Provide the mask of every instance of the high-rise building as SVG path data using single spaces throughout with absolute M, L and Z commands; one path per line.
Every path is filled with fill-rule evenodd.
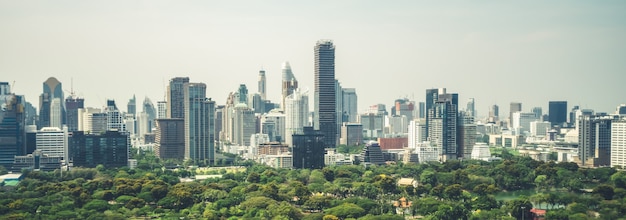
M 475 101 L 475 99 L 473 98 L 469 98 L 466 106 L 466 114 L 472 117 L 472 118 L 476 118 Z
M 535 108 L 532 108 L 531 112 L 535 115 L 535 119 L 536 118 L 539 120 L 541 120 L 543 115 L 542 108 L 540 107 L 534 107 Z
M 286 97 L 284 101 L 285 119 L 286 122 L 285 127 L 285 141 L 290 147 L 292 144 L 292 134 L 302 134 L 304 126 L 309 126 L 308 122 L 309 104 L 308 91 L 303 91 L 296 89 L 291 94 Z
M 341 137 L 340 144 L 350 146 L 355 146 L 359 145 L 363 143 L 363 129 L 361 124 L 357 123 L 351 123 L 348 122 L 344 123 L 341 129 L 342 134 Z
M 112 131 L 106 131 L 105 133 L 97 134 L 88 134 L 81 131 L 76 131 L 71 134 L 69 138 L 69 156 L 75 167 L 95 167 L 100 164 L 101 164 L 108 168 L 128 166 L 128 161 L 130 146 L 130 140 L 129 136 L 126 132 Z
M 611 167 L 615 167 L 618 166 L 623 168 L 626 167 L 626 120 L 623 119 L 612 122 L 611 127 L 611 151 L 610 155 L 611 161 Z
M 11 94 L 10 87 L 9 83 L 7 82 L 0 82 L 0 95 L 7 95 Z
M 460 112 L 458 116 L 457 137 L 457 158 L 471 158 L 471 154 L 473 150 L 473 148 L 476 143 L 476 135 L 477 131 L 475 122 L 471 112 Z
M 549 121 L 551 122 L 552 126 L 561 126 L 565 123 L 567 122 L 567 101 L 550 101 L 549 104 Z
M 35 130 L 36 128 L 38 115 L 37 117 L 37 109 L 29 102 L 25 102 L 24 106 L 25 120 L 25 125 L 35 125 Z
M 378 138 L 383 137 L 383 135 L 385 124 L 385 117 L 384 113 L 378 112 L 380 113 L 375 113 L 371 112 L 369 113 L 361 114 L 359 117 L 359 123 L 361 123 L 363 127 L 363 134 L 364 138 L 372 139 L 373 138 Z
M 489 116 L 489 122 L 495 122 L 499 120 L 499 106 L 497 105 L 493 105 L 490 107 Z
M 427 88 L 426 93 L 425 112 L 426 120 L 427 133 L 429 133 L 430 125 L 429 127 L 430 122 L 429 117 L 430 119 L 430 112 L 432 108 L 433 108 L 439 97 L 439 94 L 443 94 L 447 92 L 445 88 L 439 88 L 437 89 L 428 89 Z
M 281 106 L 284 110 L 285 106 L 285 101 L 286 97 L 292 94 L 294 90 L 298 88 L 298 82 L 293 74 L 291 67 L 289 63 L 290 62 L 284 62 L 282 65 L 282 95 Z
M 353 88 L 343 88 L 342 91 L 343 97 L 342 95 L 343 113 L 347 118 L 344 118 L 346 122 L 357 122 L 358 118 L 358 106 L 356 90 Z
M 86 133 L 97 134 L 104 133 L 107 129 L 107 114 L 100 111 L 100 109 L 92 108 L 82 108 L 78 110 L 78 130 Z
M 292 136 L 293 168 L 310 169 L 320 169 L 324 167 L 324 151 L 325 147 L 324 134 L 321 132 L 313 129 L 313 127 L 303 127 L 303 134 L 293 134 Z
M 106 119 L 107 127 L 107 131 L 113 131 L 113 130 L 121 132 L 127 132 L 126 127 L 124 121 L 124 116 L 122 112 L 120 112 L 118 108 L 117 108 L 114 100 L 107 100 L 107 107 L 105 112 L 107 116 L 107 121 Z
M 157 119 L 162 119 L 167 118 L 167 102 L 165 101 L 158 101 L 157 104 Z
M 335 124 L 337 127 L 336 131 L 338 132 L 337 136 L 337 140 L 338 142 L 341 134 L 341 127 L 343 123 L 344 116 L 343 107 L 343 95 L 342 93 L 343 89 L 339 81 L 335 79 L 335 116 L 336 122 Z
M 517 112 L 521 112 L 522 110 L 522 103 L 516 102 L 511 102 L 510 105 L 510 109 L 509 107 L 510 112 L 509 117 L 509 127 L 513 127 L 512 126 L 513 113 Z
M 622 115 L 626 115 L 626 104 L 620 104 L 620 105 L 616 107 L 616 111 L 615 114 Z
M 574 106 L 569 113 L 568 119 L 568 123 L 570 126 L 574 126 L 577 122 L 576 115 L 577 110 L 581 109 L 580 108 L 579 106 Z
M 55 114 L 53 119 L 51 116 L 51 104 L 54 99 L 64 100 L 62 85 L 56 78 L 50 76 L 43 84 L 43 92 L 40 96 L 40 108 L 38 128 L 47 127 L 51 127 L 51 121 L 60 122 L 61 125 L 65 123 L 64 117 L 65 113 L 64 106 L 60 102 L 60 114 Z
M 62 128 L 63 124 L 63 116 L 64 116 L 62 99 L 60 98 L 53 98 L 50 103 L 50 125 L 48 126 L 53 127 Z
M 218 105 L 216 106 L 215 115 L 215 121 L 214 126 L 215 124 L 215 130 L 214 134 L 215 140 L 216 143 L 220 143 L 221 131 L 222 133 L 223 125 L 225 105 Z
M 73 95 L 69 96 L 65 99 L 66 115 L 68 131 L 70 132 L 77 131 L 78 129 L 78 117 L 79 119 L 78 113 L 78 109 L 84 108 L 84 99 L 82 98 L 77 97 L 72 94 Z
M 457 147 L 457 136 L 458 94 L 453 94 L 444 93 L 439 95 L 438 100 L 434 103 L 432 108 L 429 111 L 428 134 L 431 142 L 437 147 L 441 148 L 440 161 L 444 162 L 451 159 L 456 159 L 458 150 Z
M 535 113 L 518 112 L 514 112 L 511 121 L 511 128 L 516 131 L 514 132 L 518 135 L 522 135 L 526 132 L 530 132 L 530 123 L 534 121 L 539 121 L 539 118 L 535 117 Z
M 65 160 L 68 160 L 69 156 L 68 143 L 68 132 L 67 127 L 60 129 L 56 127 L 45 127 L 38 131 L 37 130 L 36 139 L 36 149 L 49 156 L 61 157 Z
M 419 111 L 418 116 L 419 114 L 419 119 L 425 119 L 427 114 L 426 109 L 425 102 L 420 102 L 418 103 L 419 107 Z
M 6 84 L 0 93 L 0 106 L 2 106 L 2 111 L 0 111 L 0 165 L 6 168 L 10 168 L 14 161 L 14 156 L 26 155 L 25 148 L 25 116 L 23 111 L 24 97 L 10 93 L 10 89 Z
M 323 133 L 326 147 L 335 147 L 337 144 L 337 127 L 335 79 L 335 47 L 332 41 L 328 40 L 319 40 L 314 48 L 315 66 L 315 75 L 314 82 L 315 92 L 314 111 L 315 115 L 313 124 L 315 129 Z M 297 163 L 295 159 L 293 163 Z
M 286 120 L 285 113 L 278 109 L 274 109 L 267 113 L 262 115 L 260 120 L 261 126 L 261 133 L 266 134 L 270 137 L 270 142 L 284 142 L 285 140 L 284 138 L 286 134 L 285 128 Z
M 266 94 L 266 81 L 265 70 L 261 70 L 259 71 L 258 84 L 258 92 L 260 95 L 262 100 L 266 100 L 267 99 Z
M 136 115 L 136 98 L 134 94 L 133 97 L 130 99 L 129 100 L 127 106 L 127 113 L 131 114 Z
M 579 118 L 579 144 L 578 157 L 577 161 L 580 166 L 591 167 L 609 166 L 611 158 L 611 122 L 615 119 L 614 117 L 601 114 L 594 115 L 584 115 Z
M 545 137 L 550 129 L 551 125 L 550 126 L 550 122 L 538 121 L 532 121 L 534 122 L 530 122 L 530 132 L 532 136 L 537 137 Z
M 410 101 L 406 98 L 402 98 L 404 99 L 397 99 L 394 101 L 394 105 L 391 110 L 392 116 L 405 116 L 407 120 L 411 120 L 415 117 L 413 117 L 414 106 L 414 102 Z
M 426 124 L 425 119 L 414 119 L 409 123 L 408 134 L 408 147 L 412 149 L 416 149 L 417 145 L 423 142 L 427 141 L 428 135 L 426 128 Z
M 155 120 L 157 116 L 157 111 L 154 106 L 151 100 L 147 97 L 145 97 L 144 100 L 143 104 L 143 108 L 142 112 L 146 113 L 148 122 L 148 129 L 146 133 L 151 133 L 153 127 L 154 129 L 155 125 Z
M 184 107 L 185 133 L 185 159 L 192 160 L 196 162 L 204 161 L 205 164 L 210 164 L 214 163 L 215 156 L 214 139 L 214 131 L 215 127 L 214 123 L 215 107 L 215 102 L 206 98 L 206 85 L 203 83 L 185 83 L 183 87 L 184 95 Z
M 183 87 L 185 83 L 189 83 L 189 77 L 175 77 L 170 80 L 167 89 L 167 101 L 166 99 L 168 105 L 167 110 L 167 118 L 185 118 L 184 115 L 185 112 L 184 107 L 184 94 Z
M 233 139 L 231 143 L 243 146 L 249 146 L 250 144 L 249 140 L 251 135 L 255 134 L 257 129 L 256 120 L 255 114 L 253 110 L 248 107 L 245 103 L 239 103 L 234 106 L 233 110 L 232 121 L 232 135 Z
M 235 93 L 237 103 L 242 103 L 248 105 L 246 106 L 251 106 L 249 102 L 248 101 L 248 90 L 245 84 L 240 84 L 239 88 L 237 93 Z
M 386 137 L 406 137 L 408 130 L 409 119 L 404 115 L 394 115 L 388 118 L 389 124 L 389 126 Z
M 162 159 L 183 159 L 185 155 L 185 134 L 184 136 L 185 126 L 184 119 L 157 119 L 156 122 L 157 126 L 155 138 L 156 138 L 154 151 L 156 156 Z

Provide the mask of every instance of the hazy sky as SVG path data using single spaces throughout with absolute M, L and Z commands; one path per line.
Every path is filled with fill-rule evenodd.
M 14 93 L 26 95 L 26 99 L 37 106 L 43 83 L 51 75 L 62 81 L 64 90 L 69 91 L 72 78 L 76 93 L 85 98 L 87 106 L 102 107 L 112 97 L 124 111 L 128 100 L 136 93 L 139 105 L 147 95 L 154 102 L 163 100 L 165 87 L 169 79 L 176 76 L 189 76 L 193 82 L 207 83 L 207 95 L 223 105 L 228 93 L 244 83 L 252 93 L 257 91 L 257 74 L 262 67 L 267 71 L 268 98 L 279 104 L 282 61 L 289 61 L 301 87 L 313 88 L 313 48 L 318 39 L 332 39 L 336 46 L 336 76 L 344 87 L 356 88 L 360 111 L 373 104 L 382 103 L 390 107 L 394 99 L 404 97 L 423 102 L 426 88 L 446 87 L 449 92 L 458 92 L 464 109 L 467 98 L 475 97 L 479 115 L 487 114 L 489 105 L 498 104 L 502 115 L 507 115 L 509 102 L 522 102 L 524 112 L 541 105 L 546 113 L 548 100 L 568 100 L 568 109 L 575 105 L 606 112 L 615 110 L 615 106 L 626 101 L 626 1 L 317 1 L 22 1 L 0 0 L 0 81 L 15 82 Z

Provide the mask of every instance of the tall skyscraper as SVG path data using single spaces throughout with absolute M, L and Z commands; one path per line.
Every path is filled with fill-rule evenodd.
M 184 94 L 183 87 L 185 83 L 189 83 L 189 77 L 175 77 L 170 80 L 167 90 L 168 90 L 167 95 L 167 102 L 168 106 L 167 111 L 167 118 L 185 118 L 184 115 L 185 112 L 184 107 Z
M 53 127 L 62 128 L 63 124 L 63 115 L 64 117 L 63 110 L 63 106 L 62 99 L 60 98 L 53 98 L 50 103 L 50 123 L 49 127 Z
M 615 117 L 605 115 L 597 114 L 595 115 L 583 115 L 578 119 L 580 120 L 579 135 L 578 162 L 580 166 L 592 167 L 609 166 L 611 158 L 611 124 Z
M 315 86 L 314 126 L 315 130 L 319 130 L 324 136 L 324 142 L 326 147 L 335 147 L 337 143 L 336 105 L 335 76 L 335 47 L 332 41 L 328 40 L 319 40 L 314 48 L 315 66 L 315 75 L 314 82 Z
M 489 116 L 489 122 L 495 122 L 499 120 L 499 106 L 497 105 L 493 105 L 490 107 Z
M 131 114 L 136 115 L 136 98 L 134 94 L 133 97 L 130 99 L 129 100 L 127 106 L 127 113 Z
M 429 112 L 428 134 L 431 141 L 436 146 L 441 149 L 440 161 L 444 162 L 451 159 L 456 159 L 458 150 L 457 147 L 457 132 L 458 100 L 458 94 L 452 94 L 444 93 L 439 95 L 438 100 L 433 105 Z
M 82 98 L 77 97 L 73 94 L 65 98 L 66 115 L 68 131 L 70 132 L 77 131 L 78 129 L 78 109 L 83 108 L 84 108 L 84 99 Z
M 265 70 L 261 70 L 259 71 L 258 84 L 258 92 L 260 95 L 262 100 L 266 100 L 267 99 L 266 94 L 266 81 Z
M 290 146 L 292 146 L 292 134 L 303 134 L 303 127 L 308 126 L 309 102 L 308 91 L 302 91 L 296 88 L 292 94 L 288 95 L 285 99 L 285 106 L 284 104 L 286 122 L 285 127 L 285 142 Z
M 426 124 L 425 119 L 415 119 L 410 122 L 408 130 L 408 147 L 412 149 L 416 149 L 417 145 L 425 141 L 427 141 L 428 135 L 427 131 L 426 130 Z
M 580 108 L 579 106 L 574 106 L 569 113 L 568 120 L 568 122 L 570 126 L 573 126 L 578 123 L 577 122 L 576 113 Z
M 427 114 L 425 104 L 425 102 L 420 102 L 418 103 L 419 109 L 418 107 L 419 111 L 419 118 L 421 119 L 425 119 Z
M 437 102 L 439 95 L 445 93 L 446 88 L 441 88 L 437 89 L 427 89 L 426 92 L 425 106 L 426 120 L 426 132 L 429 133 L 428 131 L 430 128 L 429 124 L 430 122 L 429 117 L 430 119 L 430 111 L 433 107 L 436 102 Z
M 522 110 L 522 103 L 516 102 L 511 102 L 510 105 L 510 109 L 509 107 L 510 112 L 509 117 L 509 127 L 513 127 L 512 126 L 513 113 L 517 112 L 521 112 Z
M 0 93 L 0 106 L 2 106 L 2 111 L 0 111 L 0 165 L 8 169 L 11 167 L 14 161 L 14 156 L 25 155 L 25 138 L 26 134 L 25 129 L 25 116 L 23 110 L 23 106 L 25 102 L 23 96 L 19 96 L 11 93 L 7 83 L 5 85 Z
M 567 101 L 550 101 L 549 104 L 549 121 L 551 122 L 552 126 L 562 126 L 566 121 L 567 123 Z
M 289 63 L 290 62 L 284 62 L 282 65 L 282 93 L 281 108 L 285 109 L 285 98 L 293 93 L 294 90 L 298 88 L 298 82 L 293 74 L 291 67 Z
M 343 113 L 347 118 L 343 121 L 352 122 L 357 122 L 358 116 L 358 106 L 356 90 L 353 88 L 343 88 L 342 91 L 343 95 L 342 99 L 343 109 Z
M 473 148 L 476 143 L 476 125 L 474 122 L 474 118 L 471 112 L 459 112 L 458 116 L 457 133 L 457 158 L 463 158 L 467 159 L 471 158 L 471 154 L 473 150 Z
M 205 164 L 213 164 L 215 157 L 214 139 L 215 120 L 214 122 L 215 108 L 215 102 L 206 98 L 206 85 L 203 83 L 185 83 L 183 87 L 184 94 L 185 144 L 185 158 L 197 162 L 204 161 Z
M 248 101 L 248 90 L 245 84 L 240 84 L 239 88 L 237 93 L 235 94 L 237 99 L 237 103 L 242 103 L 248 105 L 246 106 L 251 106 L 249 102 Z
M 107 129 L 107 114 L 100 111 L 100 109 L 92 108 L 82 108 L 78 110 L 78 130 L 86 133 L 97 134 L 104 133 Z
M 157 104 L 157 119 L 160 119 L 167 118 L 167 102 L 165 101 L 158 101 Z
M 157 111 L 154 106 L 151 100 L 147 97 L 144 98 L 143 107 L 143 112 L 146 113 L 148 121 L 148 131 L 147 129 L 146 133 L 151 133 L 152 127 L 153 129 L 156 125 L 155 124 L 155 120 L 157 116 Z
M 475 101 L 475 99 L 473 98 L 469 98 L 467 104 L 466 110 L 466 114 L 467 114 L 473 118 L 476 118 Z
M 40 108 L 38 128 L 47 127 L 51 126 L 51 121 L 60 121 L 61 125 L 65 123 L 64 117 L 65 115 L 65 110 L 62 101 L 60 101 L 60 114 L 55 114 L 54 118 L 51 118 L 51 104 L 54 99 L 64 100 L 62 85 L 56 78 L 50 76 L 43 84 L 43 92 L 40 96 Z
M 335 115 L 336 123 L 335 121 L 337 136 L 337 141 L 339 141 L 341 132 L 341 126 L 343 123 L 344 116 L 343 109 L 343 96 L 342 92 L 343 90 L 339 81 L 335 79 Z

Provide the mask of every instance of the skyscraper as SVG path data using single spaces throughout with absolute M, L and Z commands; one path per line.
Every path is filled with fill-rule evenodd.
M 335 115 L 336 123 L 335 121 L 337 136 L 337 141 L 339 141 L 341 133 L 341 126 L 343 123 L 343 96 L 342 92 L 343 90 L 339 81 L 335 79 Z
M 428 131 L 430 128 L 429 124 L 430 122 L 429 117 L 430 119 L 430 111 L 433 107 L 435 103 L 438 99 L 440 92 L 441 94 L 445 93 L 445 88 L 440 88 L 438 89 L 427 89 L 426 91 L 425 108 L 426 128 L 426 132 L 429 133 Z
M 25 138 L 26 134 L 25 129 L 25 116 L 23 110 L 23 106 L 25 102 L 23 96 L 18 96 L 14 94 L 10 93 L 10 88 L 6 85 L 0 95 L 0 106 L 2 106 L 2 111 L 0 111 L 0 164 L 6 168 L 10 168 L 14 160 L 14 156 L 25 155 Z
M 533 108 L 532 108 L 531 112 L 535 114 L 535 116 L 538 120 L 542 120 L 541 119 L 543 115 L 542 108 L 540 107 L 535 107 Z
M 490 107 L 489 116 L 489 122 L 495 122 L 499 120 L 499 106 L 497 105 L 493 105 Z
M 129 100 L 127 106 L 127 113 L 131 114 L 136 115 L 136 98 L 134 94 L 133 97 L 130 99 Z
M 206 98 L 206 85 L 203 83 L 185 83 L 183 87 L 184 94 L 185 144 L 185 159 L 193 160 L 195 162 L 204 161 L 205 164 L 210 164 L 214 162 L 215 155 L 214 142 L 214 131 L 215 127 L 214 122 L 215 106 L 215 102 Z
M 293 93 L 294 90 L 298 88 L 298 82 L 293 74 L 291 67 L 289 63 L 290 62 L 284 62 L 282 65 L 282 93 L 281 108 L 285 109 L 285 98 Z
M 77 97 L 72 94 L 65 99 L 66 115 L 68 131 L 70 132 L 77 131 L 78 129 L 78 109 L 83 108 L 84 108 L 84 99 L 82 98 Z
M 611 123 L 615 118 L 612 116 L 598 114 L 594 115 L 584 115 L 580 116 L 579 138 L 578 162 L 580 166 L 592 167 L 609 166 L 611 159 Z
M 473 150 L 473 148 L 476 143 L 476 125 L 474 122 L 474 118 L 471 112 L 459 112 L 458 116 L 457 133 L 457 158 L 464 158 L 468 159 L 471 158 L 471 154 Z
M 319 130 L 324 136 L 324 142 L 326 147 L 335 147 L 337 143 L 336 105 L 335 76 L 335 47 L 332 41 L 328 40 L 319 40 L 314 48 L 315 66 L 315 75 L 314 82 L 315 86 L 314 126 L 315 130 Z
M 124 122 L 124 116 L 122 112 L 120 112 L 118 108 L 117 108 L 114 100 L 107 100 L 107 106 L 106 110 L 107 120 L 107 131 L 113 131 L 126 132 L 126 126 Z
M 157 104 L 157 119 L 160 119 L 167 118 L 167 102 L 165 101 L 158 101 Z
M 262 100 L 266 100 L 266 81 L 265 70 L 261 70 L 259 71 L 258 84 L 258 92 L 260 95 Z
M 549 104 L 549 121 L 551 122 L 552 126 L 556 126 L 557 125 L 561 126 L 564 124 L 563 123 L 567 122 L 567 101 L 550 101 Z
M 184 95 L 183 86 L 185 83 L 189 83 L 189 77 L 176 77 L 171 79 L 167 88 L 168 92 L 167 93 L 167 102 L 168 106 L 167 111 L 167 118 L 185 118 L 184 115 L 185 112 L 184 107 Z
M 61 157 L 65 160 L 69 160 L 68 141 L 68 131 L 66 126 L 63 130 L 56 127 L 45 127 L 38 131 L 36 135 L 36 149 L 49 156 L 56 156 Z
M 148 129 L 146 132 L 146 133 L 150 133 L 153 127 L 155 127 L 155 120 L 157 116 L 157 111 L 154 106 L 151 100 L 147 97 L 144 98 L 143 107 L 143 112 L 146 113 L 147 117 Z
M 466 110 L 466 114 L 472 117 L 472 118 L 476 118 L 475 101 L 475 99 L 473 98 L 469 98 L 467 104 Z M 471 155 L 471 152 L 470 153 Z
M 299 89 L 295 89 L 292 94 L 288 95 L 285 99 L 285 103 L 284 107 L 285 111 L 285 120 L 286 118 L 285 131 L 286 135 L 285 138 L 285 142 L 290 146 L 292 146 L 292 134 L 303 134 L 303 127 L 308 126 L 309 100 L 308 95 L 308 91 L 300 91 Z
M 324 167 L 324 135 L 319 131 L 314 130 L 313 127 L 303 127 L 303 134 L 294 134 L 292 138 L 293 166 L 294 168 L 313 169 L 320 169 Z
M 513 113 L 522 111 L 522 103 L 516 102 L 511 102 L 510 105 L 510 109 L 509 107 L 510 112 L 509 117 L 509 127 L 513 127 L 512 126 Z
M 51 104 L 54 99 L 64 100 L 62 85 L 56 78 L 50 76 L 43 84 L 43 92 L 40 96 L 40 108 L 38 128 L 47 127 L 51 126 L 51 121 L 60 122 L 61 125 L 65 123 L 65 119 L 64 118 L 65 114 L 65 110 L 62 101 L 60 101 L 60 114 L 55 114 L 55 118 L 51 118 Z
M 433 144 L 441 149 L 440 161 L 444 162 L 451 159 L 456 159 L 458 150 L 457 147 L 457 136 L 458 94 L 453 94 L 443 93 L 438 96 L 438 100 L 433 105 L 429 112 L 428 134 L 430 139 Z
M 612 167 L 621 166 L 622 168 L 626 166 L 626 120 L 623 119 L 615 121 L 611 124 L 611 155 L 610 153 L 611 163 L 610 161 Z
M 157 126 L 155 138 L 156 138 L 154 151 L 156 156 L 162 159 L 174 158 L 175 159 L 183 159 L 185 155 L 185 137 L 184 133 L 185 127 L 184 119 L 157 119 L 156 122 Z

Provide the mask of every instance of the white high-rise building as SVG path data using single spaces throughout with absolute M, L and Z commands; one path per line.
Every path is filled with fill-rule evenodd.
M 45 127 L 38 131 L 37 130 L 36 139 L 36 149 L 49 156 L 54 156 L 63 157 L 64 160 L 68 160 L 69 156 L 68 149 L 68 136 L 67 127 L 60 129 L 56 127 Z
M 100 109 L 94 108 L 82 108 L 78 110 L 78 131 L 84 131 L 88 133 L 97 134 L 105 132 L 107 128 L 107 117 L 106 113 L 102 113 Z
M 357 110 L 358 106 L 356 90 L 353 88 L 344 88 L 342 89 L 343 97 L 342 96 L 343 113 L 346 117 L 347 115 L 347 122 L 357 122 L 358 118 L 358 115 Z
M 167 118 L 167 102 L 165 101 L 158 101 L 157 104 L 157 118 L 160 119 Z
M 62 116 L 63 111 L 62 102 L 61 98 L 54 98 L 51 100 L 50 109 L 50 127 L 55 127 L 61 129 L 63 125 L 63 120 L 62 122 L 63 114 Z
M 614 121 L 611 125 L 611 152 L 610 159 L 611 167 L 621 166 L 622 168 L 626 168 L 626 120 Z
M 530 122 L 531 122 L 539 120 L 535 115 L 534 113 L 529 113 L 521 112 L 517 111 L 519 112 L 513 112 L 511 122 L 512 120 L 512 128 L 515 129 L 516 134 L 521 135 L 522 135 L 526 132 L 530 132 Z
M 442 154 L 442 148 L 436 145 L 429 142 L 421 142 L 416 145 L 415 151 L 418 155 L 418 161 L 419 163 L 423 163 L 431 161 L 441 161 L 440 155 Z
M 404 136 L 407 134 L 408 130 L 408 121 L 409 119 L 404 115 L 397 115 L 389 117 L 389 134 L 392 136 Z
M 148 116 L 146 112 L 140 112 L 137 117 L 137 120 L 138 132 L 139 137 L 144 137 L 145 134 L 150 133 L 149 128 L 149 121 Z
M 273 141 L 283 142 L 285 141 L 284 137 L 286 136 L 285 127 L 285 114 L 279 109 L 274 109 L 269 112 L 261 116 L 261 133 L 270 135 L 270 140 Z
M 256 129 L 256 118 L 253 110 L 249 108 L 246 104 L 242 103 L 237 103 L 234 108 L 233 121 L 233 143 L 238 145 L 245 146 L 250 146 L 250 136 L 255 133 Z
M 551 127 L 551 123 L 546 121 L 532 121 L 534 122 L 530 122 L 530 132 L 532 136 L 537 137 L 545 137 L 550 129 Z
M 425 141 L 427 141 L 428 136 L 426 128 L 426 124 L 425 119 L 415 119 L 410 122 L 408 130 L 408 147 L 414 149 L 418 146 L 417 145 Z
M 288 146 L 292 146 L 292 134 L 303 134 L 303 127 L 308 126 L 309 104 L 308 91 L 302 91 L 299 89 L 295 89 L 292 93 L 285 98 L 285 136 L 284 138 L 285 142 Z

